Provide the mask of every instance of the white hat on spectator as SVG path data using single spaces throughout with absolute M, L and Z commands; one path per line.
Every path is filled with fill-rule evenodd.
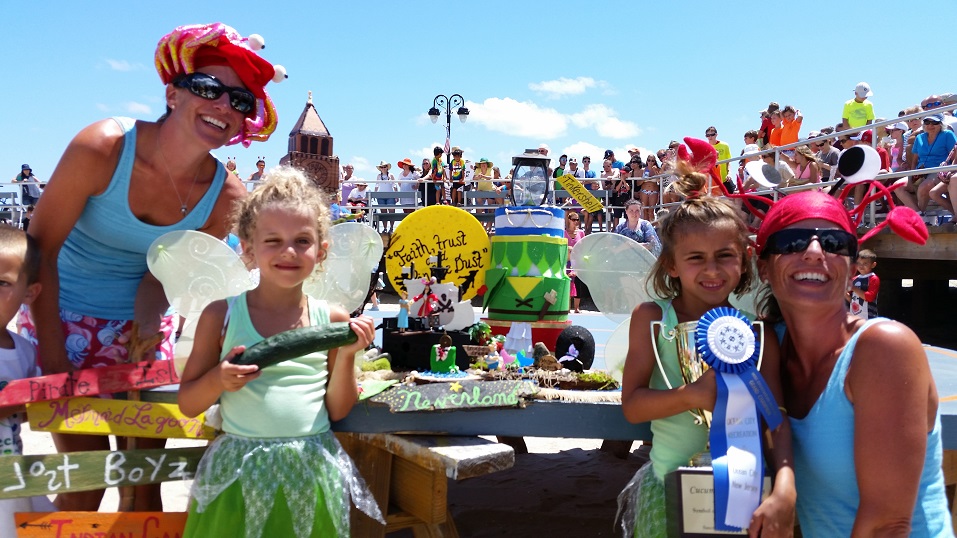
M 859 82 L 855 88 L 855 95 L 860 98 L 864 98 L 869 97 L 873 95 L 870 87 L 868 83 L 864 82 Z
M 757 144 L 747 144 L 743 149 L 742 155 L 745 156 L 756 154 L 761 151 Z

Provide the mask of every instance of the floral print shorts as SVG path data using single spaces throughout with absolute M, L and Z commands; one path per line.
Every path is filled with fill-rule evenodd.
M 60 308 L 60 316 L 62 321 L 67 355 L 72 365 L 79 369 L 109 366 L 126 362 L 128 354 L 125 345 L 119 342 L 120 336 L 129 332 L 132 326 L 132 320 L 109 320 L 86 316 Z M 161 331 L 164 336 L 163 341 L 156 347 L 156 360 L 173 359 L 173 337 L 175 316 L 164 316 L 161 325 Z M 28 307 L 21 306 L 17 319 L 17 328 L 20 335 L 37 345 L 36 329 Z

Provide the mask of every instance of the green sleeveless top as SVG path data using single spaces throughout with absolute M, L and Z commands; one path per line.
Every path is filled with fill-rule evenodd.
M 279 363 L 262 370 L 260 376 L 236 392 L 224 392 L 221 397 L 221 411 L 224 432 L 252 438 L 305 437 L 328 431 L 330 423 L 324 401 L 328 381 L 327 352 L 321 351 Z M 251 323 L 245 293 L 228 299 L 229 309 L 221 359 L 234 347 L 240 345 L 250 346 L 264 339 Z M 329 308 L 326 302 L 308 297 L 310 326 L 329 324 Z
M 654 472 L 658 480 L 663 480 L 664 476 L 682 466 L 687 466 L 692 457 L 706 449 L 709 431 L 704 425 L 696 425 L 693 416 L 687 410 L 676 415 L 651 421 L 651 429 L 654 437 L 650 456 Z M 662 321 L 663 326 L 655 341 L 663 368 L 673 388 L 684 384 L 680 372 L 675 343 L 665 338 L 669 331 L 677 325 L 677 317 L 670 300 L 657 300 L 656 302 L 663 312 Z M 650 389 L 669 390 L 656 363 L 649 384 Z

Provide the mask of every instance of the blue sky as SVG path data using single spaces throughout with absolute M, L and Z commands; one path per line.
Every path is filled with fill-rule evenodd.
M 839 121 L 842 107 L 859 81 L 871 83 L 877 116 L 890 117 L 932 93 L 957 92 L 957 70 L 943 29 L 923 29 L 920 21 L 954 21 L 957 2 L 942 0 L 921 3 L 920 14 L 910 15 L 899 1 L 831 2 L 823 5 L 744 2 L 531 2 L 490 0 L 479 2 L 271 2 L 236 0 L 214 3 L 170 2 L 17 2 L 4 6 L 7 47 L 0 65 L 7 76 L 3 94 L 13 100 L 0 117 L 0 164 L 11 179 L 25 162 L 42 178 L 49 178 L 65 146 L 82 127 L 113 114 L 154 120 L 163 110 L 163 89 L 152 63 L 157 40 L 177 25 L 222 21 L 246 35 L 259 32 L 268 43 L 262 56 L 287 68 L 289 80 L 267 87 L 279 110 L 279 128 L 268 142 L 219 149 L 217 157 L 236 156 L 241 177 L 249 176 L 259 155 L 272 167 L 286 152 L 289 133 L 312 91 L 316 108 L 334 137 L 334 150 L 343 163 L 355 163 L 357 176 L 369 178 L 380 159 L 393 163 L 407 156 L 418 162 L 444 141 L 443 121 L 433 126 L 426 114 L 436 94 L 463 94 L 472 113 L 464 125 L 453 116 L 452 144 L 463 147 L 469 160 L 486 157 L 507 169 L 511 156 L 544 142 L 557 154 L 601 156 L 602 149 L 613 148 L 620 159 L 630 144 L 654 150 L 686 135 L 702 137 L 706 127 L 713 124 L 735 154 L 742 149 L 742 133 L 759 125 L 758 112 L 772 100 L 800 108 L 806 117 L 802 133 Z

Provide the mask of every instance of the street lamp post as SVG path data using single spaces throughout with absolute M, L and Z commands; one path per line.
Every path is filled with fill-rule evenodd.
M 441 114 L 440 108 L 445 111 L 446 121 L 445 125 L 446 127 L 447 143 L 450 141 L 450 135 L 452 111 L 457 107 L 456 113 L 461 122 L 465 123 L 469 114 L 469 110 L 464 107 L 464 98 L 458 94 L 454 94 L 450 97 L 440 94 L 434 98 L 433 106 L 428 113 L 433 124 L 436 124 Z M 447 164 L 450 170 L 452 158 L 450 151 L 446 151 L 447 160 Z

